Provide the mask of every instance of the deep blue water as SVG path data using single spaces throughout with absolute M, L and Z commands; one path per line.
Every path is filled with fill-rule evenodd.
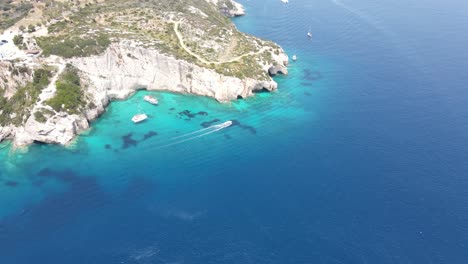
M 289 6 L 273 0 L 243 1 L 249 15 L 234 20 L 241 31 L 278 42 L 290 55 L 297 54 L 298 62 L 291 63 L 289 76 L 276 78 L 280 91 L 222 106 L 209 98 L 157 93 L 161 103 L 157 108 L 143 105 L 153 118 L 137 127 L 128 122 L 145 91 L 125 101 L 112 103 L 106 114 L 69 149 L 56 146 L 34 145 L 25 153 L 12 152 L 6 144 L 0 145 L 0 263 L 12 264 L 37 263 L 350 263 L 468 263 L 468 51 L 468 5 L 463 1 L 434 1 L 397 0 L 389 2 L 337 0 L 291 0 Z M 236 126 L 171 146 L 171 138 L 203 128 L 202 123 L 217 120 L 237 120 Z M 310 26 L 314 39 L 310 42 L 305 35 Z M 184 110 L 200 114 L 189 118 Z

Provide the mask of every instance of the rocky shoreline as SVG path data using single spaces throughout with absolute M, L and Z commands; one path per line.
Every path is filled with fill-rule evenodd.
M 38 122 L 32 112 L 23 125 L 17 126 L 11 125 L 0 127 L 0 142 L 7 139 L 12 140 L 14 147 L 23 147 L 36 142 L 67 145 L 80 133 L 89 128 L 91 122 L 99 117 L 105 110 L 111 100 L 120 99 L 125 99 L 139 90 L 143 89 L 159 91 L 166 91 L 212 97 L 222 103 L 251 96 L 257 91 L 264 90 L 272 91 L 277 89 L 277 83 L 270 78 L 260 80 L 252 78 L 240 78 L 219 74 L 215 70 L 203 67 L 162 53 L 155 49 L 143 47 L 136 42 L 129 40 L 111 44 L 102 54 L 86 57 L 76 57 L 61 61 L 62 66 L 71 65 L 78 70 L 88 102 L 88 106 L 78 114 L 69 114 L 63 111 L 55 112 L 44 122 Z M 270 52 L 273 63 L 263 65 L 263 70 L 273 76 L 277 74 L 287 74 L 288 57 L 280 47 L 280 52 Z M 232 15 L 244 15 L 244 10 L 241 5 L 236 3 Z M 34 107 L 34 109 L 51 108 L 38 103 Z M 55 84 L 51 84 L 48 93 L 55 92 Z

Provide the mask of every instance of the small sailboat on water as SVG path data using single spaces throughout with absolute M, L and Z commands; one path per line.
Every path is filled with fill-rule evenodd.
M 309 29 L 307 33 L 307 36 L 310 40 L 312 38 L 312 34 L 310 26 Z

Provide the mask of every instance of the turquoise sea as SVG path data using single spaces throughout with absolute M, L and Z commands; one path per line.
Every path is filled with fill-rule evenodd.
M 39 144 L 31 146 L 28 151 L 12 151 L 8 143 L 0 143 L 0 264 L 58 263 L 257 263 L 450 263 L 468 263 L 468 54 L 468 3 L 459 0 L 437 1 L 396 0 L 388 2 L 339 0 L 290 0 L 288 6 L 277 0 L 243 0 L 248 16 L 233 19 L 240 30 L 279 43 L 289 55 L 296 54 L 299 60 L 290 64 L 290 75 L 275 77 L 280 89 L 273 93 L 259 93 L 254 97 L 222 105 L 209 98 L 158 92 L 140 91 L 127 100 L 112 102 L 106 113 L 68 148 Z M 140 108 L 151 116 L 146 122 L 136 125 L 129 120 Z M 158 106 L 141 103 L 145 94 L 155 95 L 161 101 Z M 216 131 L 209 126 L 233 119 L 234 126 Z M 309 27 L 313 33 L 312 41 L 305 37 Z

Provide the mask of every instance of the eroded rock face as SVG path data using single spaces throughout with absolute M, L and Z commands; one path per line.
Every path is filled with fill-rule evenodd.
M 51 78 L 51 85 L 43 91 L 37 103 L 32 107 L 31 113 L 25 115 L 23 123 L 17 126 L 11 125 L 0 127 L 0 142 L 6 139 L 12 139 L 15 147 L 28 145 L 35 141 L 66 145 L 79 133 L 89 128 L 89 122 L 99 117 L 112 99 L 125 99 L 138 89 L 161 90 L 212 97 L 221 102 L 225 102 L 251 96 L 257 91 L 267 90 L 271 91 L 277 89 L 277 83 L 267 76 L 263 76 L 258 79 L 250 78 L 240 79 L 235 77 L 222 75 L 211 69 L 198 66 L 162 53 L 156 50 L 140 47 L 131 40 L 112 44 L 102 55 L 64 60 L 51 57 L 47 58 L 28 58 L 27 63 L 0 62 L 0 94 L 9 99 L 18 88 L 32 81 L 34 68 L 40 68 L 42 64 L 57 67 L 65 67 L 65 63 L 70 63 L 80 71 L 81 79 L 87 102 L 86 109 L 81 109 L 81 114 L 70 115 L 63 112 L 57 113 L 43 102 L 55 93 L 54 83 L 60 73 Z M 271 47 L 271 56 L 275 66 L 269 65 L 271 60 L 266 61 L 258 60 L 263 70 L 273 76 L 277 74 L 287 74 L 288 57 L 280 48 Z M 221 12 L 230 17 L 245 15 L 244 7 L 233 0 L 206 0 L 216 6 Z M 50 112 L 45 123 L 38 122 L 35 118 L 33 112 L 45 108 Z M 27 46 L 31 49 L 37 46 Z
M 284 65 L 279 64 L 277 65 L 271 66 L 268 70 L 269 75 L 273 77 L 279 74 L 288 74 L 288 70 L 287 69 Z
M 36 122 L 33 115 L 29 118 L 24 127 L 18 129 L 15 136 L 14 145 L 17 146 L 24 146 L 32 143 L 35 141 L 47 143 L 59 144 L 66 145 L 79 133 L 90 127 L 88 121 L 84 116 L 74 115 L 69 115 L 65 113 L 59 113 L 51 118 L 45 123 Z
M 139 89 L 144 88 L 150 90 L 163 90 L 212 97 L 221 102 L 225 102 L 239 98 L 245 98 L 253 95 L 254 91 L 267 90 L 271 91 L 277 89 L 277 83 L 271 79 L 267 80 L 243 79 L 221 75 L 212 70 L 200 67 L 185 61 L 178 60 L 170 56 L 162 54 L 158 51 L 139 47 L 130 43 L 114 43 L 101 55 L 83 58 L 74 58 L 67 61 L 77 68 L 80 72 L 85 92 L 92 103 L 93 108 L 86 108 L 81 115 L 71 115 L 61 112 L 52 116 L 44 123 L 37 122 L 32 114 L 22 128 L 0 128 L 0 141 L 9 137 L 14 139 L 14 145 L 18 147 L 30 144 L 34 141 L 66 145 L 79 133 L 89 128 L 89 122 L 99 117 L 105 110 L 111 99 L 125 99 Z M 277 73 L 286 73 L 287 56 L 283 54 L 274 56 Z M 272 65 L 265 65 L 266 70 Z
M 238 16 L 242 16 L 245 15 L 245 11 L 243 6 L 241 4 L 231 0 L 231 2 L 234 8 L 229 10 L 229 16 L 234 17 Z
M 138 89 L 144 88 L 150 90 L 163 90 L 212 97 L 221 102 L 233 101 L 239 96 L 245 98 L 253 95 L 253 91 L 262 89 L 273 90 L 277 89 L 277 84 L 272 80 L 241 79 L 219 74 L 213 70 L 205 68 L 162 54 L 155 50 L 138 47 L 129 43 L 125 44 L 112 44 L 103 55 L 84 58 L 74 58 L 69 61 L 89 79 L 91 86 L 89 93 L 94 95 L 96 102 L 105 104 L 110 99 L 124 99 Z M 276 63 L 283 65 L 284 61 L 280 61 Z
M 20 87 L 25 85 L 32 80 L 32 75 L 33 70 L 29 68 L 29 66 L 23 63 L 18 63 L 16 64 L 12 62 L 6 61 L 0 61 L 0 89 L 4 89 L 3 92 L 5 97 L 10 98 L 16 91 Z M 1 96 L 2 91 L 0 91 Z
M 10 136 L 12 132 L 13 131 L 11 127 L 7 126 L 9 127 L 0 127 L 0 142 L 2 142 L 2 141 Z
M 233 17 L 246 15 L 245 14 L 245 10 L 243 6 L 239 3 L 235 1 L 231 0 L 205 0 L 210 3 L 211 3 L 221 9 L 219 11 L 229 17 Z M 232 7 L 233 8 L 229 8 L 228 5 Z

